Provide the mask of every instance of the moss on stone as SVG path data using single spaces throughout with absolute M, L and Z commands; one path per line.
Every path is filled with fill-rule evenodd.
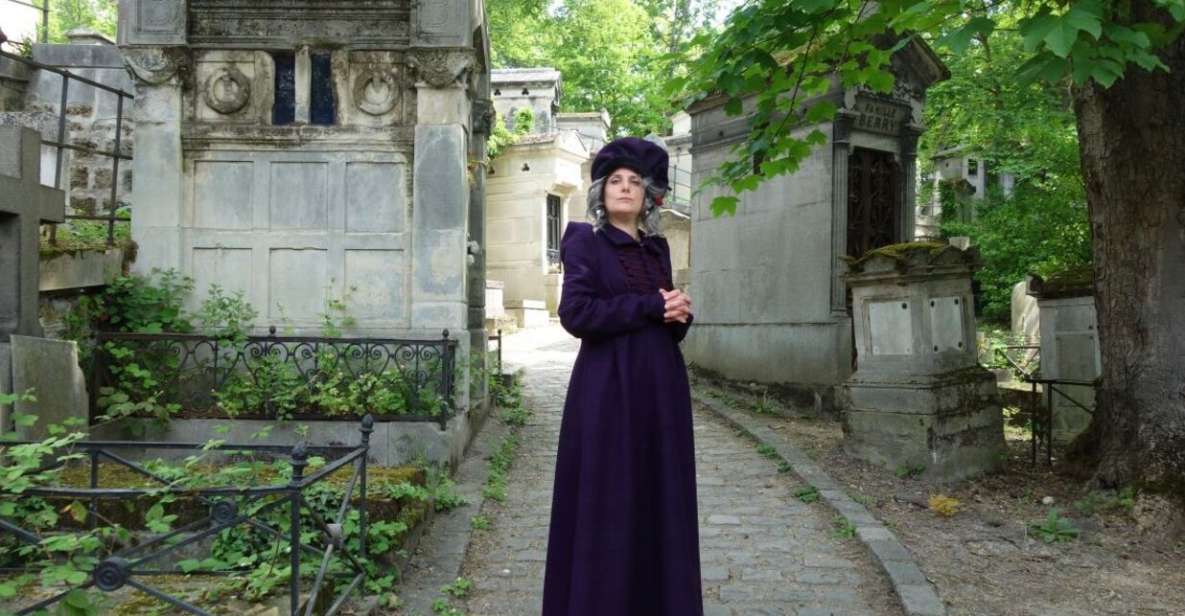
M 875 257 L 882 256 L 900 262 L 907 261 L 911 256 L 920 252 L 925 252 L 930 256 L 936 255 L 950 246 L 946 242 L 922 241 L 920 242 L 907 242 L 888 245 L 873 249 L 858 258 L 846 257 L 845 259 L 854 267 L 862 265 Z
M 1048 276 L 1042 278 L 1039 287 L 1040 295 L 1044 297 L 1053 297 L 1070 295 L 1093 294 L 1094 271 L 1091 265 L 1079 265 L 1054 272 Z

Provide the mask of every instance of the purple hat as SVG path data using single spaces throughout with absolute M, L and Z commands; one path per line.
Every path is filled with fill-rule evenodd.
M 594 159 L 591 169 L 592 182 L 603 178 L 619 168 L 628 168 L 651 180 L 655 186 L 664 190 L 669 190 L 668 172 L 669 158 L 666 150 L 661 145 L 644 139 L 633 137 L 625 137 L 613 141 L 602 147 Z

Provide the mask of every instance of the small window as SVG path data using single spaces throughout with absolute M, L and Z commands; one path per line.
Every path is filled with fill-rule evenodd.
M 547 197 L 546 219 L 547 229 L 547 256 L 549 265 L 560 265 L 559 251 L 561 216 L 561 210 L 562 202 L 559 196 L 549 194 Z
M 979 171 L 979 160 L 975 159 L 968 159 L 968 175 L 973 176 L 977 176 Z
M 310 123 L 314 125 L 333 125 L 335 120 L 335 102 L 333 84 L 331 54 L 327 51 L 310 53 L 311 74 L 310 111 Z
M 292 124 L 295 120 L 295 69 L 294 54 L 290 52 L 273 52 L 272 56 L 275 64 L 275 81 L 274 85 L 275 93 L 272 114 L 272 124 L 277 126 Z

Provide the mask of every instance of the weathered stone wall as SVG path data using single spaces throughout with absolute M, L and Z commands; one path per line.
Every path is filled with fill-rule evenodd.
M 818 147 L 795 174 L 766 181 L 757 191 L 745 195 L 734 216 L 713 217 L 709 206 L 712 199 L 722 193 L 718 187 L 707 188 L 692 202 L 690 277 L 696 308 L 696 322 L 685 342 L 685 353 L 696 365 L 732 379 L 770 383 L 794 383 L 804 387 L 805 397 L 799 401 L 810 407 L 830 407 L 831 386 L 845 379 L 851 368 L 850 320 L 845 313 L 834 311 L 831 298 L 833 245 L 832 238 L 832 161 L 830 144 Z M 696 115 L 693 184 L 699 187 L 730 154 L 732 140 L 715 138 L 729 121 L 720 110 Z
M 573 131 L 566 131 L 558 134 L 529 136 L 519 143 L 506 149 L 492 164 L 493 173 L 487 177 L 488 278 L 504 282 L 504 298 L 507 304 L 531 300 L 543 302 L 549 311 L 554 312 L 558 303 L 561 277 L 558 268 L 549 263 L 546 252 L 547 229 L 546 210 L 548 194 L 561 197 L 561 235 L 568 222 L 568 216 L 576 205 L 585 203 L 585 185 L 581 167 L 589 154 Z
M 480 103 L 490 96 L 483 2 L 446 0 L 415 4 L 408 0 L 294 1 L 281 3 L 259 0 L 120 0 L 120 45 L 136 82 L 137 155 L 133 238 L 140 248 L 134 269 L 173 268 L 196 279 L 196 303 L 213 284 L 242 292 L 263 313 L 257 323 L 287 325 L 299 333 L 318 333 L 329 299 L 343 299 L 356 323 L 348 334 L 435 338 L 446 328 L 458 343 L 458 362 L 467 367 L 471 343 L 481 349 L 484 282 L 479 271 L 484 238 L 480 172 L 488 123 Z M 469 406 L 467 374 L 457 382 L 458 406 Z
M 20 111 L 24 109 L 24 99 L 28 81 L 28 69 L 25 65 L 7 58 L 0 58 L 0 112 Z
M 110 206 L 112 183 L 116 184 L 116 206 L 129 203 L 132 186 L 132 166 L 128 160 L 120 161 L 117 179 L 112 157 L 63 149 L 60 187 L 68 191 L 68 213 L 98 215 L 106 214 Z M 134 89 L 125 68 L 120 50 L 109 41 L 87 34 L 74 35 L 72 44 L 39 44 L 33 46 L 33 60 L 129 93 Z M 120 110 L 119 95 L 71 79 L 67 92 L 66 115 L 66 143 L 110 153 L 115 152 L 117 116 Z M 57 140 L 58 130 L 57 118 L 61 104 L 62 77 L 49 71 L 33 70 L 24 100 L 24 113 L 12 120 L 39 130 L 43 139 Z M 130 120 L 131 100 L 124 98 L 122 111 L 124 118 L 121 128 L 119 151 L 127 157 L 133 153 L 134 127 Z M 56 147 L 42 146 L 42 182 L 52 186 L 55 177 Z

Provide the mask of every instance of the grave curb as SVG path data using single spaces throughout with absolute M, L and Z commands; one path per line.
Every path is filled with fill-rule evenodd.
M 692 400 L 708 408 L 732 426 L 762 444 L 772 448 L 781 460 L 792 466 L 792 471 L 805 482 L 815 487 L 825 502 L 856 529 L 856 536 L 870 552 L 887 576 L 907 616 L 946 616 L 947 612 L 933 585 L 925 577 L 913 556 L 890 529 L 872 515 L 865 507 L 848 496 L 839 483 L 834 480 L 801 450 L 786 442 L 743 411 L 736 410 L 700 392 L 692 390 Z

